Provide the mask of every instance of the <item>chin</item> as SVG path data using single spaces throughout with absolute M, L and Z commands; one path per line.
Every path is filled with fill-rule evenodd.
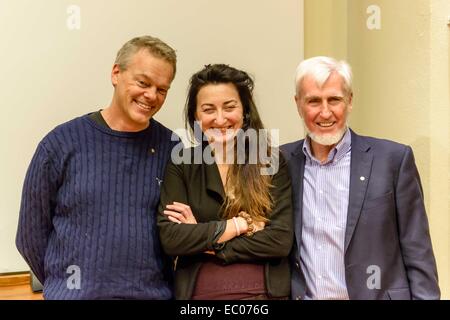
M 234 135 L 232 136 L 223 136 L 210 135 L 208 136 L 208 140 L 210 143 L 217 144 L 234 143 Z
M 151 113 L 146 113 L 136 112 L 135 114 L 134 112 L 132 119 L 137 123 L 142 123 L 140 124 L 146 123 L 152 118 L 153 114 Z
M 321 145 L 329 146 L 337 144 L 342 138 L 344 135 L 346 131 L 347 127 L 342 128 L 342 129 L 335 133 L 317 134 L 309 131 L 307 132 L 309 137 L 315 142 Z

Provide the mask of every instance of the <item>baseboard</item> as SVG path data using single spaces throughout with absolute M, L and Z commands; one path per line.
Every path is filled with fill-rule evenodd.
M 20 273 L 2 274 L 0 276 L 0 287 L 13 286 L 23 285 L 26 284 L 30 284 L 30 273 L 28 272 L 24 272 Z

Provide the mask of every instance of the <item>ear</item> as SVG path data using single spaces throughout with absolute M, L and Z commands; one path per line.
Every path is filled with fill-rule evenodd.
M 118 82 L 118 78 L 121 71 L 120 72 L 120 68 L 118 64 L 114 64 L 113 69 L 112 67 L 111 77 L 111 81 L 113 86 L 116 87 L 116 86 Z
M 303 119 L 303 113 L 301 105 L 301 98 L 296 95 L 294 97 L 297 107 L 297 110 L 301 118 Z
M 347 107 L 347 108 L 348 111 L 346 112 L 350 113 L 352 110 L 353 97 L 353 93 L 352 91 L 349 95 Z

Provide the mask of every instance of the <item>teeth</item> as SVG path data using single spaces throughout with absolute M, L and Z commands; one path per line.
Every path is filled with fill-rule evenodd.
M 146 105 L 140 102 L 136 102 L 138 101 L 135 102 L 142 108 L 147 110 L 151 110 L 151 106 Z
M 335 123 L 331 122 L 325 122 L 327 123 L 323 122 L 325 123 L 319 123 L 318 122 L 319 126 L 324 127 L 330 127 Z

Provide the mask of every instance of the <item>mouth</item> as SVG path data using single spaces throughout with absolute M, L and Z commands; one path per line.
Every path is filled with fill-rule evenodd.
M 332 127 L 336 122 L 320 122 L 316 123 L 319 127 L 326 128 Z
M 233 126 L 228 126 L 226 127 L 212 127 L 211 129 L 215 131 L 219 131 L 223 134 L 225 134 L 229 131 L 227 130 L 234 130 Z
M 141 102 L 134 100 L 134 101 L 139 108 L 147 112 L 151 111 L 153 108 L 153 107 L 149 105 L 142 102 Z

